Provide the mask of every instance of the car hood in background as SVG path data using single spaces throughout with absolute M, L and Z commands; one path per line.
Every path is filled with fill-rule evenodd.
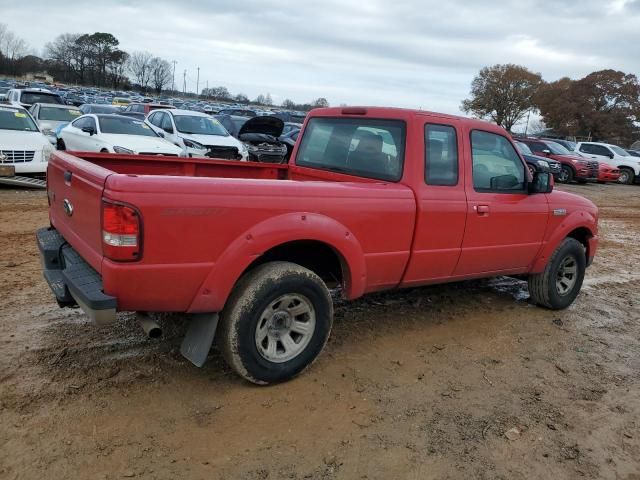
M 0 150 L 37 150 L 49 145 L 50 143 L 46 136 L 40 132 L 12 131 L 14 130 L 0 130 Z
M 245 134 L 266 134 L 277 138 L 281 135 L 284 128 L 284 122 L 279 118 L 272 116 L 258 116 L 249 119 L 241 128 L 238 134 L 239 137 Z
M 135 135 L 113 134 L 101 134 L 100 139 L 114 146 L 118 146 L 132 150 L 136 152 L 158 152 L 175 154 L 179 154 L 183 151 L 178 147 L 163 139 L 158 137 L 151 137 Z
M 239 141 L 231 135 L 225 136 L 213 135 L 191 134 L 179 134 L 182 138 L 194 141 L 199 143 L 203 145 L 216 146 L 221 146 L 240 147 L 241 145 Z

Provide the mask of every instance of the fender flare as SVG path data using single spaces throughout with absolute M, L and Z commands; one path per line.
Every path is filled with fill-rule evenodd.
M 269 218 L 245 231 L 229 244 L 217 261 L 198 290 L 191 303 L 188 312 L 217 312 L 222 310 L 235 284 L 250 264 L 270 249 L 289 242 L 307 240 L 318 241 L 326 244 L 334 250 L 340 258 L 343 270 L 345 296 L 350 299 L 357 298 L 364 293 L 366 282 L 366 270 L 365 257 L 360 242 L 349 229 L 334 219 L 321 214 L 320 213 L 289 213 Z
M 551 237 L 545 241 L 529 272 L 532 273 L 539 273 L 543 271 L 550 257 L 564 239 L 568 237 L 571 232 L 579 228 L 586 228 L 590 233 L 592 238 L 596 236 L 596 228 L 597 222 L 596 218 L 589 213 L 584 211 L 575 211 L 568 216 L 557 228 L 553 230 Z

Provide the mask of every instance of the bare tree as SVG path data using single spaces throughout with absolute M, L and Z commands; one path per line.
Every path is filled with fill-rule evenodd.
M 150 60 L 149 65 L 151 72 L 151 81 L 155 90 L 159 94 L 167 86 L 171 84 L 172 80 L 172 71 L 170 63 L 167 61 L 158 57 L 155 57 Z
M 135 81 L 145 90 L 147 89 L 152 79 L 152 71 L 151 64 L 153 57 L 152 53 L 136 51 L 131 54 L 129 60 L 128 65 L 130 74 L 134 77 Z

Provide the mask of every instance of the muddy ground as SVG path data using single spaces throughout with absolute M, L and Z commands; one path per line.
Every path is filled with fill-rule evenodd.
M 529 305 L 526 284 L 510 279 L 461 283 L 371 296 L 354 303 L 339 305 L 331 338 L 321 358 L 297 380 L 267 389 L 247 384 L 229 371 L 216 351 L 202 370 L 189 365 L 177 352 L 185 325 L 173 317 L 163 320 L 166 336 L 161 340 L 147 340 L 131 316 L 123 315 L 115 326 L 101 329 L 89 325 L 80 310 L 59 309 L 41 276 L 33 231 L 47 223 L 46 193 L 0 189 L 0 479 L 279 479 L 575 478 L 640 479 L 640 187 L 586 185 L 561 188 L 590 197 L 601 209 L 601 248 L 578 299 L 567 311 L 553 312 Z

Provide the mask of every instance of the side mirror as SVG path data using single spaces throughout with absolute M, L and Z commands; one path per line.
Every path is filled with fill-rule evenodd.
M 551 193 L 554 185 L 553 180 L 553 174 L 546 172 L 535 172 L 533 175 L 533 180 L 528 185 L 528 190 L 530 194 L 543 193 Z
M 162 132 L 157 132 L 160 137 L 165 138 L 165 136 L 164 132 L 160 131 Z
M 608 156 L 608 158 L 612 159 L 614 158 L 614 154 L 612 153 L 610 153 L 606 156 Z
M 83 127 L 82 130 L 83 132 L 87 133 L 91 136 L 95 134 L 96 133 L 94 128 L 90 127 Z
M 549 154 L 550 156 L 551 152 L 549 149 L 545 149 L 541 152 L 548 156 Z
M 173 128 L 163 128 L 164 131 L 169 134 L 173 134 L 174 132 L 173 133 Z

